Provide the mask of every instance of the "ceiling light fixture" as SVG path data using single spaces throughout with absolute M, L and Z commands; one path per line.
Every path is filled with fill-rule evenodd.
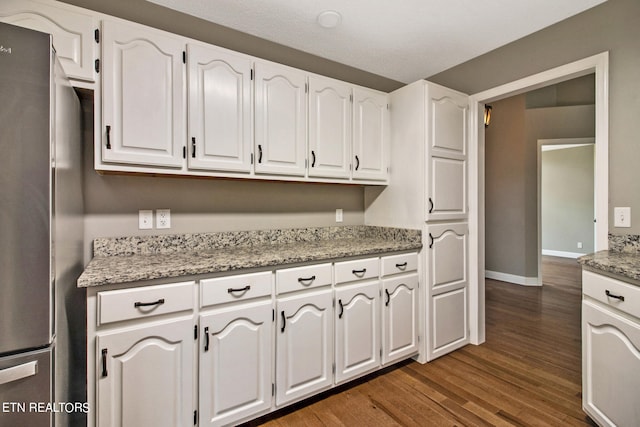
M 329 29 L 335 28 L 341 23 L 342 17 L 337 11 L 331 10 L 321 12 L 318 16 L 317 21 L 320 26 L 324 28 Z

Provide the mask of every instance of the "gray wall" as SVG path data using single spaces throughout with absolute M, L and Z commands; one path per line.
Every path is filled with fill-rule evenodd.
M 608 0 L 606 3 L 460 65 L 428 78 L 432 81 L 472 94 L 605 51 L 610 51 L 610 75 L 609 79 L 610 125 L 609 137 L 610 151 L 609 205 L 610 231 L 615 234 L 640 234 L 640 168 L 636 167 L 640 155 L 640 145 L 636 142 L 640 131 L 640 86 L 637 81 L 640 63 L 640 2 L 636 0 Z M 632 210 L 632 228 L 623 229 L 613 228 L 613 206 L 630 206 Z
M 541 193 L 542 249 L 565 252 L 586 254 L 594 251 L 594 145 L 580 146 L 541 152 Z M 577 248 L 577 242 L 583 242 L 583 249 Z

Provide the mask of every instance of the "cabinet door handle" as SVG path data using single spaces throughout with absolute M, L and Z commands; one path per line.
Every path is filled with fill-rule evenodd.
M 261 163 L 262 161 L 262 149 L 261 145 L 258 145 L 258 163 Z
M 241 288 L 228 288 L 228 293 L 241 292 L 245 292 L 250 290 L 251 289 L 250 285 L 246 285 L 245 287 Z
M 316 160 L 316 156 L 314 151 L 313 150 L 311 151 L 312 157 L 312 162 L 311 167 L 315 167 Z
M 385 288 L 386 297 L 385 306 L 388 306 L 390 302 L 390 294 L 388 290 L 386 289 Z
M 431 197 L 430 196 L 428 200 L 429 202 L 429 213 L 432 213 L 434 209 L 434 203 Z
M 286 325 L 286 321 L 285 312 L 283 311 L 281 311 L 282 323 L 281 329 L 281 333 L 284 333 Z
M 156 301 L 152 302 L 135 302 L 134 304 L 134 308 L 149 306 L 151 306 L 160 305 L 165 303 L 165 299 L 163 298 L 161 298 Z
M 110 125 L 106 125 L 106 147 L 107 149 L 111 149 L 110 135 L 111 127 Z
M 366 272 L 366 268 L 362 268 L 364 269 L 356 270 L 352 270 L 352 274 L 356 275 L 357 277 L 359 274 L 361 278 Z
M 625 297 L 621 295 L 617 295 L 613 294 L 608 290 L 605 291 L 607 297 L 608 297 L 612 298 L 617 299 L 623 302 L 624 300 L 625 302 Z
M 195 158 L 196 156 L 196 138 L 194 137 L 192 137 L 192 158 Z
M 298 282 L 302 284 L 307 286 L 311 284 L 316 278 L 316 276 L 314 275 L 308 278 L 298 278 Z M 303 283 L 305 282 L 310 282 L 308 283 Z
M 204 350 L 206 353 L 209 349 L 209 347 L 210 341 L 209 343 L 210 338 L 209 335 L 209 327 L 205 327 L 204 329 L 205 341 Z
M 429 242 L 429 247 L 430 249 L 433 248 L 434 240 L 433 234 L 429 233 L 430 243 Z
M 356 162 L 355 170 L 357 171 L 359 168 L 360 160 L 359 162 L 359 158 L 356 154 L 355 158 Z
M 107 365 L 107 348 L 105 348 L 101 350 L 102 360 L 102 377 L 106 377 L 108 376 Z
M 403 270 L 407 267 L 408 263 L 406 262 L 402 263 L 399 263 L 395 264 L 395 267 L 399 269 Z
M 342 302 L 340 298 L 338 302 L 339 303 L 340 311 L 338 316 L 340 320 L 342 318 L 344 310 L 344 307 Z

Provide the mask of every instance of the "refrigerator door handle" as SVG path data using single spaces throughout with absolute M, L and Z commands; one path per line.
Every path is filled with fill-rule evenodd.
M 38 368 L 37 370 L 38 362 L 36 361 L 33 361 L 23 364 L 0 370 L 0 384 L 4 384 L 12 382 L 35 375 L 37 374 Z

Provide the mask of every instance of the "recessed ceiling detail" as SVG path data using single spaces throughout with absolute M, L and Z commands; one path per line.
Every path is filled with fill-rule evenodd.
M 268 1 L 246 0 L 147 0 L 154 3 L 265 39 L 405 83 L 411 82 L 440 72 L 600 4 L 606 0 L 458 0 L 454 1 L 426 0 L 383 1 L 379 0 L 272 0 Z M 335 11 L 341 19 L 329 32 L 319 24 L 319 15 L 327 11 Z

